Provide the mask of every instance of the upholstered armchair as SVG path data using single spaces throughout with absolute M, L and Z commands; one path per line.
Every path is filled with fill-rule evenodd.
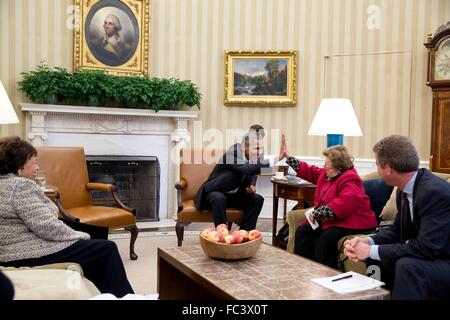
M 194 198 L 199 188 L 207 179 L 215 164 L 218 157 L 222 156 L 224 150 L 181 150 L 180 156 L 181 160 L 180 167 L 180 180 L 175 185 L 177 192 L 178 210 L 176 222 L 176 230 L 178 246 L 182 245 L 184 234 L 184 227 L 193 222 L 213 222 L 213 217 L 212 212 L 205 210 L 200 212 L 195 208 Z M 243 211 L 235 208 L 228 208 L 226 211 L 229 229 L 231 229 L 232 223 L 241 222 L 243 218 Z
M 130 259 L 135 261 L 138 257 L 134 251 L 134 246 L 139 231 L 136 225 L 136 216 L 135 209 L 130 208 L 123 204 L 119 199 L 114 185 L 99 183 L 89 183 L 88 171 L 83 148 L 77 147 L 44 147 L 37 148 L 38 154 L 38 162 L 40 169 L 46 171 L 47 184 L 57 187 L 57 191 L 55 194 L 55 202 L 59 209 L 61 217 L 69 221 L 79 222 L 92 225 L 107 227 L 111 230 L 123 228 L 131 232 L 130 251 Z M 96 206 L 93 205 L 90 191 L 97 190 L 111 192 L 112 197 L 118 207 Z

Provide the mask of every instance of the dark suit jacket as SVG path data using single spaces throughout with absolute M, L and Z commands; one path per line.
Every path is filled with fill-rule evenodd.
M 400 227 L 401 225 L 400 214 L 397 215 L 393 224 L 390 229 L 382 231 L 371 237 L 379 247 L 379 254 L 383 265 L 389 266 L 394 263 L 400 258 L 405 257 L 410 257 L 428 260 L 441 259 L 450 259 L 450 184 L 444 180 L 434 175 L 429 171 L 421 168 L 418 172 L 413 189 L 413 223 L 416 236 L 411 238 L 406 244 L 400 244 Z M 400 202 L 402 192 L 398 190 L 397 197 L 397 207 L 399 213 L 400 211 Z
M 256 175 L 260 173 L 262 167 L 269 167 L 269 162 L 262 161 L 258 160 L 258 162 L 254 164 L 250 164 L 245 157 L 241 144 L 233 144 L 217 162 L 207 180 L 199 189 L 194 200 L 198 210 L 202 210 L 207 209 L 208 205 L 206 199 L 207 193 L 214 191 L 226 192 L 234 190 L 239 187 L 247 187 L 251 185 L 255 185 L 257 179 Z

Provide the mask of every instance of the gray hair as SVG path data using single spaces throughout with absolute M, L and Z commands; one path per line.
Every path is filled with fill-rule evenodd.
M 115 26 L 115 30 L 116 32 L 121 31 L 122 27 L 121 29 L 121 24 L 119 19 L 116 15 L 112 14 L 108 14 L 105 18 L 106 21 L 107 18 L 111 18 L 113 21 Z
M 405 136 L 397 135 L 391 135 L 382 139 L 375 144 L 373 148 L 373 151 L 376 155 L 381 166 L 389 165 L 392 168 L 398 172 L 408 172 L 417 171 L 419 167 L 419 158 L 418 153 L 411 139 Z

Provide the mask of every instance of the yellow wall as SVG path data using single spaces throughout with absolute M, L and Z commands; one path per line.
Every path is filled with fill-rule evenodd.
M 151 0 L 150 75 L 190 79 L 198 84 L 204 96 L 201 108 L 201 117 L 204 129 L 211 128 L 225 129 L 244 128 L 257 122 L 268 128 L 283 128 L 287 135 L 291 153 L 302 155 L 318 155 L 325 146 L 325 138 L 305 135 L 322 97 L 351 97 L 365 136 L 344 139 L 356 158 L 372 158 L 371 146 L 381 137 L 391 133 L 402 133 L 412 137 L 419 149 L 423 161 L 428 159 L 430 141 L 431 103 L 431 90 L 425 85 L 426 73 L 426 50 L 423 44 L 427 32 L 434 32 L 438 26 L 450 20 L 450 1 L 446 0 L 225 0 Z M 71 14 L 66 12 L 73 0 L 0 0 L 0 78 L 7 90 L 14 105 L 26 100 L 17 90 L 16 81 L 20 80 L 20 72 L 32 69 L 43 59 L 50 65 L 72 69 L 73 31 L 66 26 Z M 223 51 L 232 49 L 267 50 L 298 50 L 297 106 L 293 107 L 229 107 L 223 105 Z M 380 29 L 369 29 L 366 23 L 376 16 L 367 12 L 371 4 L 380 8 Z M 17 126 L 2 126 L 0 134 L 24 134 L 24 122 Z

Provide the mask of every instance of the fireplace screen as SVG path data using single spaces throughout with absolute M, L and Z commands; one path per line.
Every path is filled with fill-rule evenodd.
M 117 187 L 117 192 L 120 199 L 124 204 L 136 210 L 137 221 L 159 221 L 160 175 L 160 167 L 157 157 L 129 156 L 108 156 L 86 156 L 89 178 L 90 182 L 108 183 L 113 184 Z M 94 191 L 91 193 L 94 205 L 110 206 L 114 206 L 114 201 L 110 193 L 101 191 Z

